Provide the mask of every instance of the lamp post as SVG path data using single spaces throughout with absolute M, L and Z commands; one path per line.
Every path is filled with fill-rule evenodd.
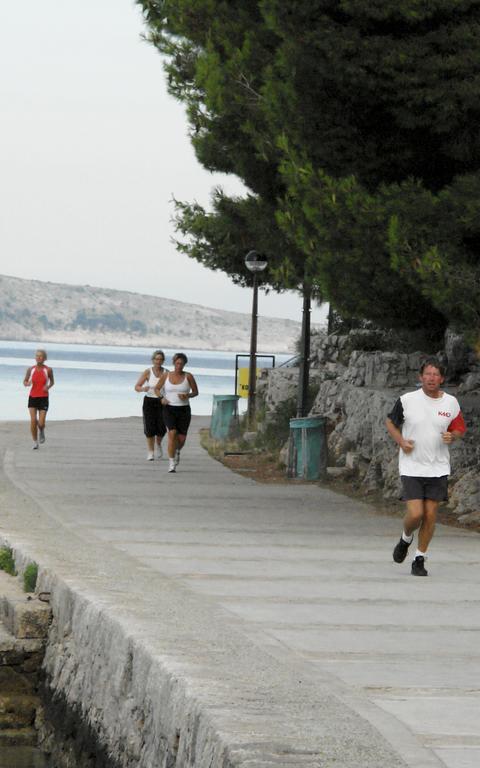
M 266 268 L 267 264 L 266 258 L 262 255 L 253 250 L 247 253 L 245 260 L 245 264 L 247 268 L 253 275 L 253 297 L 251 329 L 248 394 L 247 418 L 250 429 L 254 427 L 255 413 L 256 368 L 257 336 L 258 304 L 258 274 Z
M 311 290 L 306 281 L 303 286 L 303 310 L 302 317 L 301 348 L 299 374 L 299 382 L 297 394 L 297 417 L 305 417 L 307 414 L 307 407 L 310 367 L 310 339 L 311 331 L 310 327 L 311 309 Z

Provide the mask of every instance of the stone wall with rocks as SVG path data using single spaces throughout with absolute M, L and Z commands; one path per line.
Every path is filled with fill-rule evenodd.
M 197 765 L 224 766 L 224 747 L 213 727 L 207 712 L 199 706 L 183 678 L 172 669 L 169 659 L 153 657 L 140 638 L 131 633 L 97 604 L 83 597 L 52 574 L 43 574 L 43 586 L 52 592 L 53 619 L 44 661 L 44 693 L 45 723 L 40 732 L 41 746 L 57 768 L 148 768 L 177 765 L 192 768 Z
M 397 397 L 407 390 L 414 389 L 418 381 L 418 372 L 424 353 L 399 353 L 386 349 L 369 349 L 378 339 L 378 332 L 356 331 L 344 336 L 316 337 L 312 351 L 312 382 L 317 391 L 310 414 L 327 416 L 328 432 L 329 465 L 345 467 L 352 483 L 363 493 L 380 492 L 386 500 L 399 498 L 398 449 L 386 432 L 385 419 Z M 437 354 L 448 367 L 448 379 L 444 388 L 459 398 L 469 428 L 466 437 L 451 447 L 452 463 L 450 509 L 463 523 L 480 522 L 480 365 L 476 356 L 466 347 L 461 337 L 449 333 L 444 349 Z M 295 396 L 299 368 L 279 368 L 268 373 L 257 391 L 271 414 L 290 398 Z M 355 348 L 356 344 L 367 348 Z
M 49 604 L 39 601 L 38 596 L 24 593 L 19 579 L 0 570 L 0 766 L 11 766 L 34 765 L 39 767 L 45 765 L 41 753 L 35 750 L 38 740 L 38 729 L 43 718 L 41 701 L 39 694 L 41 671 L 51 616 Z M 24 763 L 28 757 L 32 761 Z

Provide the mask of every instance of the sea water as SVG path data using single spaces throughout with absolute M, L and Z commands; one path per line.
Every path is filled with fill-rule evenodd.
M 37 348 L 46 348 L 48 352 L 48 364 L 54 371 L 55 385 L 50 394 L 49 420 L 91 419 L 141 416 L 143 393 L 134 392 L 134 386 L 141 373 L 151 365 L 152 348 L 62 344 L 57 343 L 0 341 L 0 420 L 24 420 L 28 418 L 27 403 L 29 390 L 22 383 L 27 368 L 35 363 L 34 355 Z M 187 370 L 195 376 L 200 395 L 190 401 L 193 415 L 211 415 L 213 395 L 235 394 L 235 352 L 180 350 L 188 356 Z M 167 368 L 172 369 L 171 357 L 177 350 L 165 348 Z M 267 357 L 258 360 L 260 367 L 270 367 L 273 361 Z M 285 362 L 290 355 L 275 355 L 275 366 Z M 248 356 L 238 359 L 241 367 L 248 366 Z M 244 410 L 246 401 L 240 401 L 240 411 Z

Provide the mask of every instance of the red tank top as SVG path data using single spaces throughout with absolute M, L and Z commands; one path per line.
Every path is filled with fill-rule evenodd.
M 39 368 L 37 366 L 33 366 L 31 370 L 30 380 L 32 385 L 30 392 L 30 397 L 48 397 L 48 392 L 45 388 L 48 382 L 50 374 L 50 370 L 46 365 Z

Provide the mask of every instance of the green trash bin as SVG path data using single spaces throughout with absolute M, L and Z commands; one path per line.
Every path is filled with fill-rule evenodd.
M 226 440 L 231 433 L 233 427 L 236 423 L 237 419 L 237 405 L 239 398 L 237 395 L 213 395 L 212 418 L 211 416 L 210 433 L 212 438 L 216 440 Z
M 327 450 L 326 427 L 326 418 L 319 416 L 306 417 L 290 419 L 290 449 L 289 466 L 291 476 L 298 477 L 308 480 L 325 479 L 327 471 Z

